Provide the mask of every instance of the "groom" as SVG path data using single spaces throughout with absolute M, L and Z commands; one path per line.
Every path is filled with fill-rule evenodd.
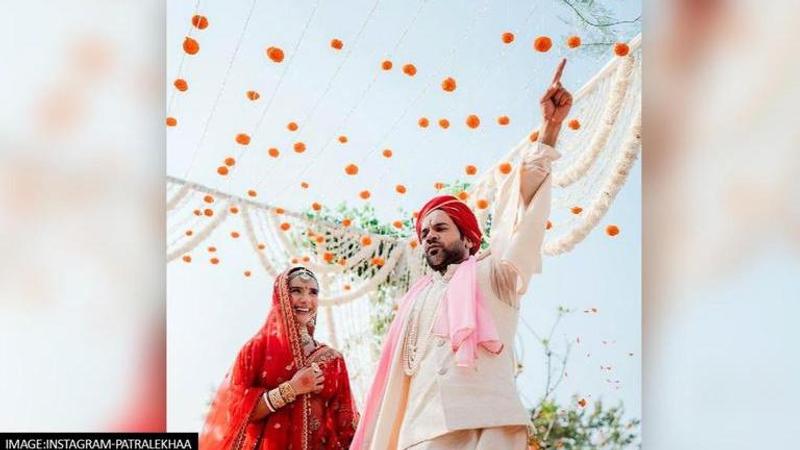
M 351 449 L 419 449 L 526 449 L 529 417 L 516 392 L 512 346 L 519 317 L 520 300 L 532 274 L 541 272 L 541 247 L 550 210 L 551 162 L 561 156 L 553 147 L 572 104 L 572 95 L 559 83 L 566 61 L 562 60 L 556 70 L 552 83 L 539 101 L 543 119 L 538 143 L 525 150 L 520 163 L 507 175 L 499 176 L 490 250 L 476 257 L 483 236 L 475 216 L 466 204 L 451 196 L 436 196 L 420 209 L 416 230 L 432 273 L 416 282 L 405 296 L 390 329 Z

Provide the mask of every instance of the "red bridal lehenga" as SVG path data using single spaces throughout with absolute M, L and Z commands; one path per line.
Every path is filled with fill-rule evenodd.
M 350 389 L 348 374 L 342 355 L 335 350 L 322 344 L 306 356 L 302 350 L 296 321 L 291 307 L 287 272 L 283 272 L 275 281 L 271 308 L 266 323 L 257 334 L 244 345 L 218 391 L 207 416 L 200 438 L 200 449 L 205 450 L 296 450 L 345 449 L 349 448 L 357 423 L 358 416 Z M 295 401 L 257 421 L 251 421 L 250 418 L 263 393 L 279 386 L 282 382 L 289 381 L 297 370 L 316 362 L 324 372 L 325 381 L 322 392 L 297 396 Z

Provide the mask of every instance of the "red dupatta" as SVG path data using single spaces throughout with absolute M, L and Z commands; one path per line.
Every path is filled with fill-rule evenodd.
M 282 382 L 289 381 L 295 372 L 306 365 L 306 359 L 300 343 L 297 323 L 291 307 L 287 271 L 277 277 L 274 284 L 272 306 L 265 324 L 257 334 L 244 345 L 219 389 L 211 406 L 201 433 L 199 442 L 201 450 L 250 450 L 261 440 L 260 450 L 284 450 L 291 447 L 295 450 L 308 450 L 309 404 L 308 395 L 299 395 L 296 400 L 261 420 L 250 423 L 250 418 L 263 393 L 279 386 Z

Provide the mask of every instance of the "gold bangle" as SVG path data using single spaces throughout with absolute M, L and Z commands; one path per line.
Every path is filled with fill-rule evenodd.
M 296 393 L 294 389 L 290 383 L 284 381 L 279 387 L 280 394 L 285 403 L 290 403 L 296 400 Z
M 273 406 L 276 410 L 286 405 L 286 403 L 280 393 L 279 388 L 275 388 L 269 392 L 269 399 Z

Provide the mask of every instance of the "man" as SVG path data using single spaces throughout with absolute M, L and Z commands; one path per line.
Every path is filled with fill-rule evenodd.
M 553 147 L 572 104 L 571 94 L 559 83 L 566 61 L 561 60 L 551 85 L 540 100 L 543 122 L 537 145 L 525 150 L 521 164 L 499 181 L 490 249 L 476 258 L 483 237 L 477 221 L 470 208 L 452 196 L 435 197 L 420 209 L 416 230 L 432 273 L 416 282 L 403 299 L 386 339 L 374 381 L 351 449 L 395 450 L 474 449 L 526 449 L 529 417 L 516 392 L 512 346 L 518 320 L 520 297 L 525 293 L 530 276 L 541 271 L 541 247 L 550 210 L 550 163 L 560 157 Z

